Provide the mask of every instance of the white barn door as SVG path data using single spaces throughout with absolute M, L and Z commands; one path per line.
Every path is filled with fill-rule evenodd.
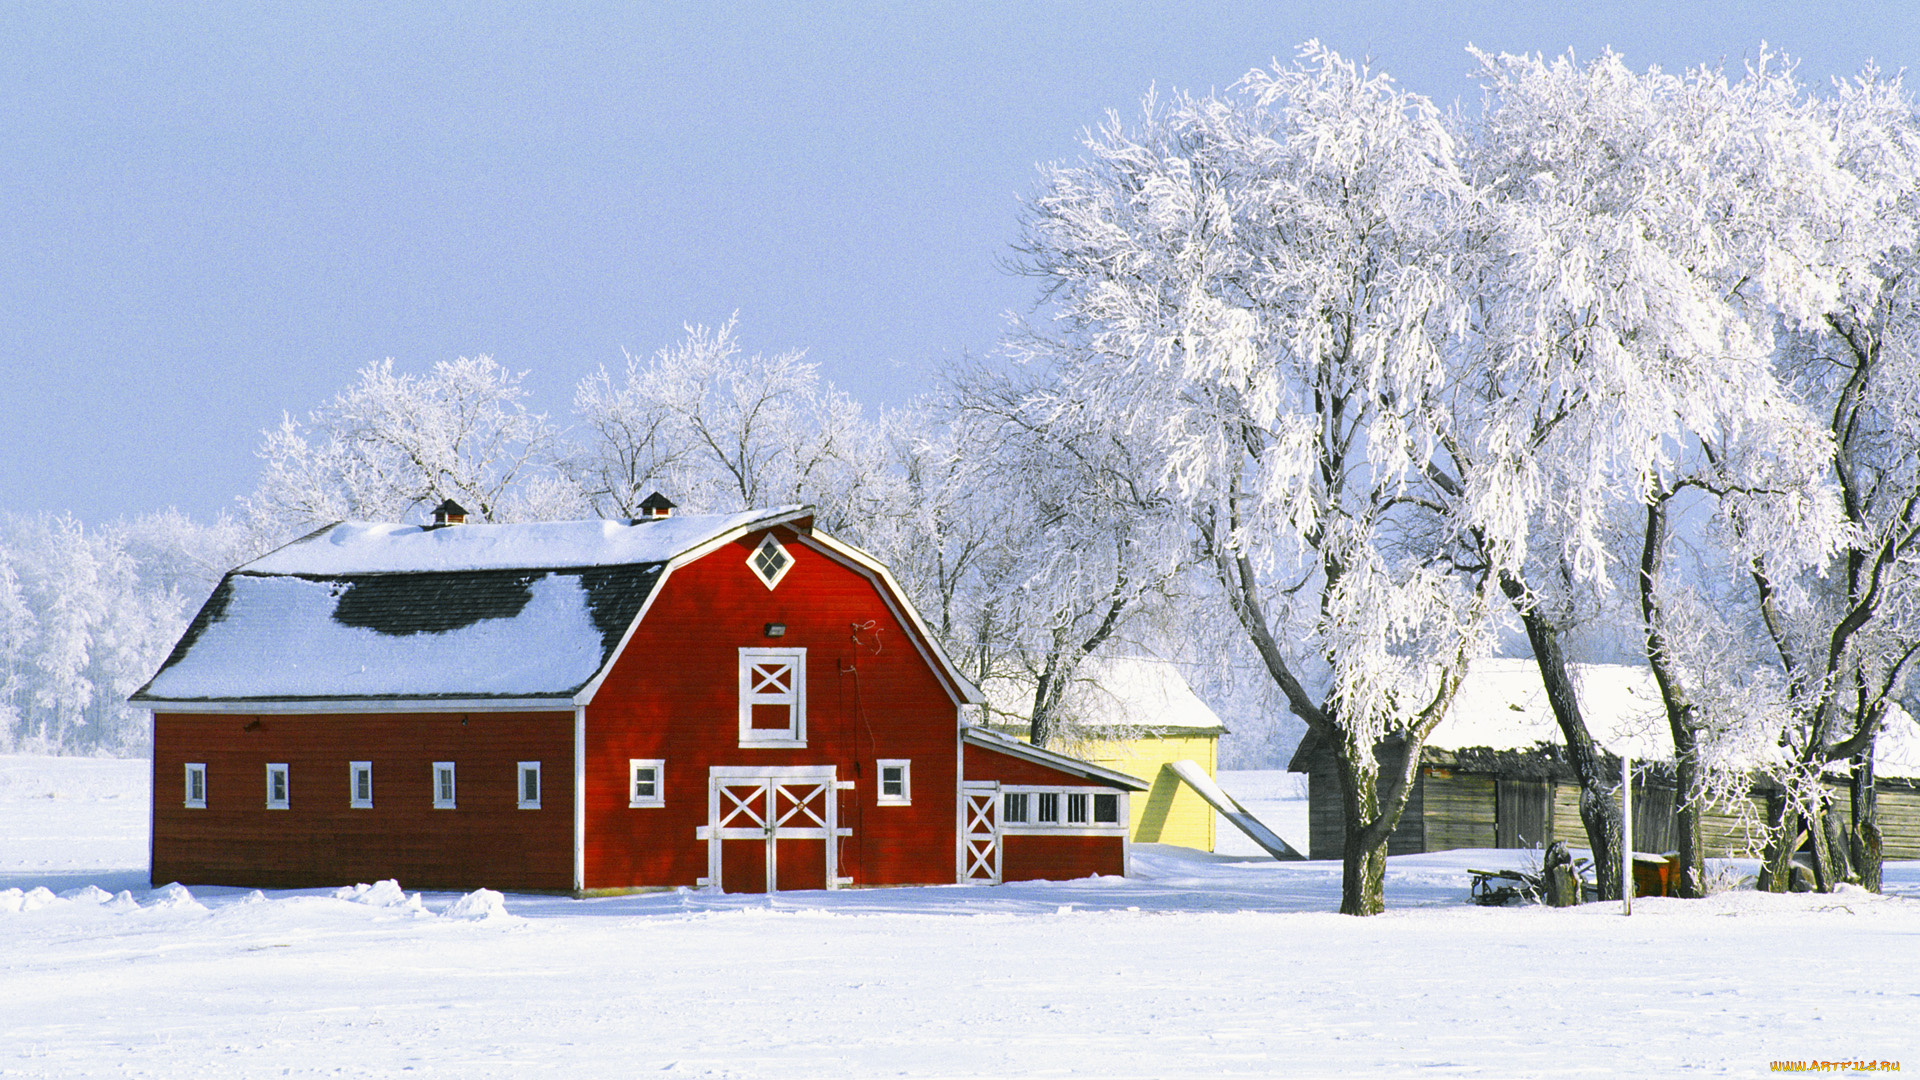
M 770 892 L 782 889 L 836 888 L 842 882 L 837 876 L 839 840 L 851 832 L 838 826 L 835 770 L 832 765 L 773 768 L 714 767 L 710 770 L 709 823 L 697 832 L 709 844 L 709 875 L 704 883 L 732 892 Z

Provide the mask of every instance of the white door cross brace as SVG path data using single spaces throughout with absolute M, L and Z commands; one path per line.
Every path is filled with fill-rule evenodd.
M 838 828 L 835 768 L 831 765 L 786 767 L 712 767 L 710 772 L 708 825 L 697 830 L 697 837 L 709 843 L 709 875 L 704 883 L 726 888 L 722 876 L 722 842 L 728 840 L 759 841 L 764 845 L 765 887 L 770 892 L 779 889 L 777 841 L 784 839 L 820 839 L 824 845 L 825 873 L 822 881 L 788 881 L 787 888 L 835 888 L 844 882 L 837 876 L 839 840 L 850 835 L 851 830 Z
M 964 823 L 962 853 L 963 861 L 962 882 L 998 884 L 1002 875 L 999 835 L 999 785 L 994 782 L 968 781 L 963 788 L 963 815 Z

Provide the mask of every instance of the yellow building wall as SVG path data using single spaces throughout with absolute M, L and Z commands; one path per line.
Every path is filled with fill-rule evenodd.
M 1131 837 L 1135 842 L 1166 843 L 1213 852 L 1215 841 L 1215 814 L 1211 807 L 1168 768 L 1167 763 L 1183 759 L 1195 760 L 1210 776 L 1215 775 L 1217 760 L 1217 735 L 1150 737 L 1126 741 L 1098 742 L 1061 750 L 1090 762 L 1152 782 L 1150 791 L 1130 794 Z

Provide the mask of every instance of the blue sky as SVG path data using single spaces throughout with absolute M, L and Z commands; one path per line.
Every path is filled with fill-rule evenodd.
M 253 486 L 260 429 L 327 399 L 362 365 L 391 356 L 402 371 L 481 352 L 529 375 L 537 406 L 563 420 L 579 377 L 670 342 L 683 322 L 718 322 L 737 310 L 750 349 L 806 348 L 830 378 L 876 408 L 928 389 L 941 362 L 993 350 L 1007 311 L 1031 303 L 1032 285 L 1000 269 L 1037 162 L 1076 156 L 1080 131 L 1109 108 L 1131 110 L 1149 86 L 1207 91 L 1316 37 L 1442 102 L 1477 100 L 1464 47 L 1590 55 L 1612 45 L 1636 67 L 1743 61 L 1764 41 L 1799 58 L 1810 82 L 1851 73 L 1870 57 L 1891 70 L 1908 66 L 1920 44 L 1920 14 L 1906 4 L 1588 4 L 1572 14 L 1550 4 L 973 3 L 944 4 L 196 5 L 7 5 L 0 14 L 0 511 L 71 510 L 91 522 L 173 505 L 204 519 Z

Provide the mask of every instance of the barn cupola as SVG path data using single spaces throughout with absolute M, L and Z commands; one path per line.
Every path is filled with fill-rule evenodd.
M 655 520 L 669 517 L 676 505 L 656 490 L 642 501 L 639 507 L 641 514 L 640 520 Z
M 465 524 L 467 520 L 468 511 L 450 498 L 443 501 L 432 513 L 433 526 L 438 527 Z

